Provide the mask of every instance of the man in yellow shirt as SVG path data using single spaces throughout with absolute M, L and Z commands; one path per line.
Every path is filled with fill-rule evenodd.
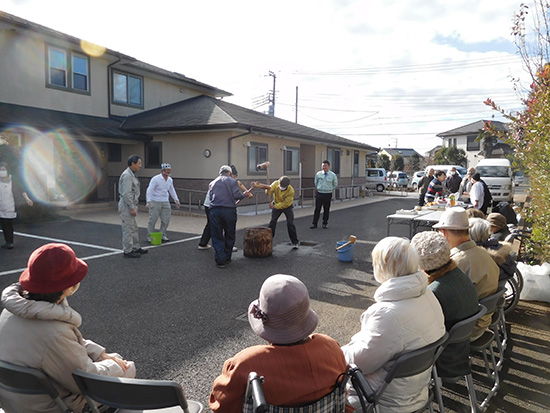
M 290 179 L 286 176 L 281 176 L 278 180 L 273 182 L 271 186 L 259 183 L 255 183 L 255 186 L 266 189 L 266 192 L 270 198 L 273 194 L 273 201 L 268 205 L 272 211 L 272 216 L 269 225 L 272 231 L 273 237 L 275 236 L 276 225 L 280 215 L 284 213 L 286 217 L 288 234 L 294 249 L 299 248 L 299 242 L 294 222 L 293 203 L 295 191 L 290 184 Z

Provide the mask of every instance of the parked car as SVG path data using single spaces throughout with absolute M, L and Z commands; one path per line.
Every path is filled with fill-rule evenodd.
M 388 186 L 390 186 L 394 188 L 403 187 L 407 187 L 409 183 L 409 179 L 408 175 L 404 172 L 400 171 L 394 171 L 389 174 Z
M 387 174 L 385 169 L 381 168 L 366 168 L 366 179 L 365 186 L 369 189 L 376 189 L 377 192 L 383 192 L 387 185 Z
M 454 166 L 458 173 L 462 178 L 466 176 L 467 172 L 467 168 L 457 165 L 430 165 L 425 168 L 425 170 L 426 174 L 428 170 L 433 168 L 435 170 L 433 171 L 442 170 L 446 173 L 447 177 L 449 174 L 449 170 Z
M 491 158 L 487 159 L 483 159 L 475 166 L 476 170 L 481 176 L 482 180 L 486 183 L 491 193 L 495 206 L 498 202 L 505 201 L 510 203 L 513 202 L 514 190 L 513 176 L 510 162 L 508 159 L 498 158 Z
M 415 172 L 414 173 L 411 181 L 411 185 L 415 191 L 418 189 L 418 183 L 423 176 L 424 176 L 426 172 L 424 171 L 417 171 Z
M 518 170 L 516 170 L 512 178 L 515 186 L 519 186 L 519 185 L 524 183 L 524 176 L 522 172 Z

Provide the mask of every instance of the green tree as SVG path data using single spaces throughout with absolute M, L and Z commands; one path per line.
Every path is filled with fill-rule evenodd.
M 494 129 L 488 121 L 486 124 L 486 131 L 504 137 L 509 145 L 515 150 L 516 166 L 520 165 L 529 171 L 529 178 L 531 203 L 525 210 L 527 219 L 533 225 L 532 245 L 539 258 L 545 261 L 550 260 L 550 187 L 548 179 L 548 171 L 550 171 L 550 64 L 550 23 L 549 19 L 550 3 L 546 0 L 535 0 L 532 24 L 525 24 L 530 10 L 525 4 L 521 4 L 519 10 L 514 17 L 513 34 L 515 43 L 531 81 L 528 94 L 522 101 L 524 110 L 514 113 L 508 113 L 490 99 L 485 100 L 485 104 L 500 112 L 504 117 L 510 120 L 509 126 L 511 130 L 508 138 Z M 519 79 L 515 79 L 515 89 L 520 90 Z
M 382 155 L 381 155 L 376 163 L 376 167 L 379 168 L 384 168 L 382 169 L 389 170 L 390 168 L 390 160 L 388 156 L 384 154 Z
M 415 153 L 411 156 L 410 165 L 411 172 L 414 172 L 420 170 L 420 161 L 421 163 L 420 155 L 417 153 Z
M 449 147 L 443 147 L 438 150 L 434 157 L 435 164 L 444 164 L 455 165 L 466 166 L 467 162 L 467 157 L 465 151 L 462 149 L 460 149 L 453 145 Z
M 392 171 L 403 171 L 405 165 L 404 164 L 404 159 L 402 155 L 397 154 L 392 157 L 391 163 L 391 167 Z
M 483 155 L 486 158 L 492 158 L 493 147 L 497 142 L 497 138 L 494 134 L 487 130 L 483 129 L 479 131 L 478 135 L 475 140 L 479 142 L 481 146 Z

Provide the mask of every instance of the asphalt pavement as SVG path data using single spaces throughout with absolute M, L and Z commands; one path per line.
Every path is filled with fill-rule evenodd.
M 82 334 L 135 362 L 139 378 L 170 379 L 181 383 L 188 397 L 207 405 L 211 385 L 226 359 L 247 346 L 264 343 L 249 329 L 246 314 L 249 303 L 257 297 L 261 285 L 266 278 L 277 273 L 291 274 L 301 279 L 309 289 L 312 307 L 319 315 L 319 325 L 316 331 L 328 334 L 344 345 L 359 330 L 359 316 L 372 302 L 373 291 L 379 286 L 373 279 L 370 253 L 373 246 L 388 233 L 386 216 L 401 208 L 410 209 L 416 204 L 416 195 L 376 196 L 348 201 L 334 201 L 327 229 L 309 229 L 313 208 L 296 208 L 296 224 L 301 247 L 294 251 L 287 236 L 284 215 L 280 218 L 273 244 L 273 256 L 265 258 L 247 258 L 242 254 L 244 228 L 268 225 L 270 214 L 238 215 L 237 251 L 230 265 L 225 269 L 216 268 L 213 250 L 197 250 L 198 239 L 206 221 L 203 215 L 173 215 L 168 232 L 170 241 L 159 246 L 150 246 L 146 242 L 147 213 L 143 211 L 138 218 L 142 243 L 150 252 L 139 259 L 124 259 L 121 252 L 121 229 L 118 215 L 114 207 L 90 209 L 70 209 L 60 212 L 64 216 L 56 221 L 16 226 L 15 250 L 0 250 L 0 290 L 17 280 L 33 250 L 48 242 L 66 242 L 89 264 L 89 271 L 78 292 L 69 299 L 70 305 L 83 315 Z M 550 412 L 550 327 L 548 321 L 550 307 L 543 303 L 521 303 L 510 319 L 514 346 L 509 356 L 510 362 L 503 372 L 503 387 L 487 411 L 520 412 Z M 348 239 L 351 234 L 357 237 L 352 262 L 340 262 L 335 242 Z M 456 389 L 445 393 L 453 411 L 466 411 L 466 393 Z M 391 235 L 407 237 L 409 228 L 400 225 L 392 227 Z

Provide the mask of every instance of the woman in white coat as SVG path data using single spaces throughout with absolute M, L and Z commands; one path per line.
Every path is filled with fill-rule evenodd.
M 445 334 L 444 317 L 439 303 L 432 291 L 427 288 L 428 284 L 426 274 L 418 269 L 419 257 L 407 238 L 388 237 L 381 240 L 372 251 L 373 270 L 375 279 L 382 284 L 374 294 L 375 303 L 361 315 L 361 330 L 353 336 L 349 344 L 342 347 L 347 361 L 358 366 L 373 389 L 378 389 L 392 364 L 392 358 L 400 353 L 421 348 L 438 340 Z M 409 413 L 417 410 L 427 401 L 430 376 L 430 368 L 424 372 L 411 377 L 396 379 L 387 387 L 379 402 L 379 412 L 398 412 Z M 354 389 L 350 388 L 348 395 L 348 403 L 359 409 L 360 404 Z

